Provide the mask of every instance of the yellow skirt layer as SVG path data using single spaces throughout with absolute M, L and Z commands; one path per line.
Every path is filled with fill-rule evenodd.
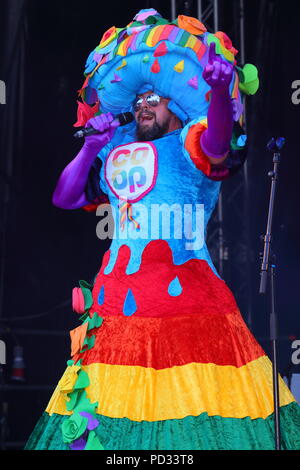
M 91 403 L 98 402 L 97 413 L 112 418 L 127 418 L 134 421 L 154 421 L 174 419 L 181 419 L 187 416 L 197 416 L 205 412 L 210 416 L 216 416 L 232 418 L 241 418 L 248 417 L 252 419 L 265 418 L 273 413 L 272 370 L 272 363 L 266 355 L 259 358 L 240 367 L 193 363 L 181 366 L 158 370 L 137 366 L 112 365 L 96 363 L 81 367 L 88 373 L 90 384 L 86 389 L 87 395 Z M 72 414 L 66 410 L 66 400 L 58 385 L 53 394 L 46 410 L 49 414 L 56 413 L 62 415 Z M 287 405 L 295 400 L 285 383 L 280 376 L 280 406 Z M 68 374 L 68 367 L 64 375 Z

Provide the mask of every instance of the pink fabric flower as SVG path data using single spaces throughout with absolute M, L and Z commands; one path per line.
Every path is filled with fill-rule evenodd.
M 79 314 L 83 314 L 85 311 L 85 302 L 84 298 L 83 293 L 80 287 L 74 287 L 72 291 L 72 310 Z

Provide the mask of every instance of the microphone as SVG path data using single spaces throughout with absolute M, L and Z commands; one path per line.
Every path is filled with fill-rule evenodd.
M 267 149 L 272 152 L 275 152 L 282 149 L 285 144 L 286 141 L 284 137 L 280 137 L 276 139 L 273 136 L 270 141 L 267 144 Z
M 112 122 L 112 123 L 117 124 L 121 126 L 128 124 L 134 120 L 134 115 L 130 112 L 124 112 L 126 113 L 121 113 L 115 116 L 115 118 Z M 102 134 L 98 130 L 92 127 L 88 127 L 80 130 L 75 133 L 74 136 L 76 138 L 80 138 L 91 135 L 96 134 Z

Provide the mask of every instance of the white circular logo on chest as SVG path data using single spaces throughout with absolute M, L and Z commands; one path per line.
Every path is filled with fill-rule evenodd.
M 125 199 L 129 202 L 136 202 L 146 195 L 155 185 L 157 174 L 157 152 L 155 146 L 149 142 L 135 142 L 118 146 L 111 151 L 108 156 L 105 163 L 105 178 L 109 187 L 116 196 L 121 199 Z

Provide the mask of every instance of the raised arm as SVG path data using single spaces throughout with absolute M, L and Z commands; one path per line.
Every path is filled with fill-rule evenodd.
M 215 52 L 215 43 L 211 43 L 209 50 L 209 61 L 203 72 L 203 77 L 207 83 L 211 86 L 211 100 L 207 115 L 208 126 L 207 130 L 202 134 L 200 144 L 203 150 L 210 160 L 214 165 L 222 163 L 225 159 L 230 149 L 230 144 L 232 135 L 233 123 L 233 109 L 229 89 L 233 74 L 233 66 L 220 58 Z
M 66 167 L 61 174 L 53 194 L 52 202 L 56 206 L 65 209 L 77 209 L 89 203 L 85 195 L 84 191 L 87 183 L 89 172 L 94 161 L 100 151 L 112 138 L 116 128 L 118 126 L 112 114 L 108 113 L 97 116 L 89 120 L 85 127 L 93 127 L 101 133 L 85 137 L 85 141 L 83 146 L 77 155 Z

